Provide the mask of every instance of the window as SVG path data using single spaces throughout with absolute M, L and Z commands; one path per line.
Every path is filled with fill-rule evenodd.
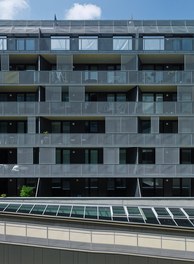
M 160 120 L 159 127 L 160 134 L 161 133 L 178 133 L 178 120 Z
M 0 50 L 7 50 L 7 37 L 5 36 L 1 36 L 0 39 Z
M 164 37 L 162 36 L 144 36 L 143 39 L 143 50 L 164 50 Z
M 188 148 L 184 148 L 186 149 L 180 149 L 180 164 L 194 164 L 194 149 Z
M 79 50 L 98 50 L 98 37 L 94 36 L 90 36 L 92 37 L 79 37 Z
M 70 50 L 70 38 L 68 37 L 64 37 L 58 36 L 60 37 L 54 36 L 52 37 L 51 38 L 51 50 Z
M 138 133 L 150 133 L 151 131 L 151 120 L 149 119 L 150 120 L 145 120 L 139 119 L 138 126 Z
M 113 37 L 113 50 L 132 50 L 132 37 L 125 37 L 119 36 L 121 37 Z
M 141 149 L 140 147 L 139 152 L 139 164 L 155 164 L 155 150 L 151 148 L 147 148 Z
M 17 39 L 16 42 L 16 49 L 19 50 L 26 50 L 30 51 L 31 50 L 35 50 L 35 39 L 24 39 L 20 38 L 22 39 Z

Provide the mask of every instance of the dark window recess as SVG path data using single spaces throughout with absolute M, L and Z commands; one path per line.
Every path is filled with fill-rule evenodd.
M 101 92 L 103 93 L 98 92 L 94 93 L 95 92 L 86 92 L 86 97 L 85 95 L 86 101 L 88 101 L 111 102 L 119 102 L 134 101 L 134 98 L 132 101 L 132 98 L 130 94 L 130 92 L 115 93 L 113 92 L 109 93 Z
M 157 93 L 147 92 L 143 92 L 141 93 L 140 94 L 140 101 L 147 102 L 170 102 L 174 101 L 175 103 L 177 100 L 177 93 L 175 92 L 169 92 Z
M 180 151 L 180 164 L 194 164 L 194 148 L 181 148 Z
M 33 164 L 39 164 L 39 148 L 33 148 Z
M 68 102 L 69 100 L 69 95 L 68 91 L 63 91 L 62 94 L 62 101 L 64 102 Z
M 120 151 L 119 155 L 120 163 L 121 164 L 136 164 L 137 158 L 137 148 L 121 148 Z
M 178 133 L 178 120 L 160 120 L 159 127 L 160 134 L 161 133 Z
M 184 70 L 184 64 L 142 64 L 144 63 L 140 64 L 139 70 L 146 71 L 180 71 Z
M 34 71 L 38 70 L 37 64 L 17 64 L 13 63 L 15 64 L 10 64 L 9 70 L 12 71 Z
M 139 164 L 155 164 L 155 149 L 153 148 L 139 148 Z
M 27 121 L 20 121 L 11 120 L 7 121 L 0 121 L 0 133 L 27 133 Z
M 138 133 L 151 133 L 151 120 L 149 119 L 150 120 L 145 120 L 139 119 L 138 122 Z
M 8 93 L 0 93 L 0 102 L 25 102 L 25 101 L 29 102 L 33 102 L 38 101 L 38 94 L 34 92 L 35 93 L 21 93 L 12 92 Z
M 74 67 L 74 71 L 119 71 L 121 68 L 120 64 L 74 64 L 73 67 Z
M 71 121 L 51 121 L 51 133 L 105 133 L 105 121 L 103 120 L 75 120 Z
M 1 148 L 0 151 L 0 164 L 17 164 L 17 149 L 15 148 L 8 149 L 4 148 Z
M 103 162 L 103 149 L 80 149 L 77 148 L 73 149 L 57 149 L 56 152 L 56 164 L 102 164 Z

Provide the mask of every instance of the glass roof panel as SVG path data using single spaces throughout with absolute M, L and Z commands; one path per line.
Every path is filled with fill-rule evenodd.
M 129 222 L 140 223 L 145 223 L 143 218 L 139 217 L 128 217 Z
M 21 205 L 22 204 L 9 204 L 5 210 L 3 211 L 8 212 L 16 212 Z
M 130 216 L 135 215 L 141 215 L 141 214 L 138 207 L 127 207 L 128 213 Z
M 0 206 L 0 211 L 2 211 L 9 205 L 5 203 L 1 203 Z
M 83 218 L 84 216 L 84 207 L 82 206 L 73 206 L 71 214 L 71 217 L 76 217 Z
M 128 222 L 128 218 L 123 216 L 115 216 L 117 217 L 113 217 L 113 221 L 117 221 Z
M 60 216 L 69 217 L 70 215 L 72 206 L 60 206 L 59 211 L 58 209 L 58 214 L 56 215 Z
M 22 204 L 18 211 L 16 212 L 21 213 L 29 213 L 33 207 L 35 205 L 33 204 Z
M 156 210 L 157 215 L 162 217 L 163 216 L 167 216 L 171 217 L 169 213 L 166 208 L 160 208 L 162 207 L 158 208 L 160 207 L 154 207 L 155 212 Z
M 189 227 L 193 227 L 192 223 L 187 219 L 174 219 L 174 220 L 177 224 L 178 226 Z
M 165 225 L 176 226 L 176 224 L 173 219 L 167 218 L 158 218 L 158 219 L 161 224 L 161 225 Z
M 159 224 L 159 223 L 155 215 L 152 210 L 152 208 L 141 208 L 146 218 L 146 223 L 155 224 Z
M 126 215 L 125 212 L 124 207 L 122 206 L 113 206 L 112 205 L 113 215 Z
M 31 211 L 30 214 L 43 214 L 44 211 L 46 207 L 46 205 L 42 205 L 36 204 Z
M 188 217 L 194 217 L 194 209 L 188 208 L 183 208 L 185 212 L 190 216 Z
M 44 213 L 44 215 L 56 215 L 58 210 L 59 206 L 55 205 L 48 205 Z
M 110 220 L 111 220 L 111 214 L 110 207 L 100 207 L 98 208 L 99 212 L 99 219 Z
M 96 219 L 98 218 L 97 213 L 97 207 L 86 206 L 85 214 L 85 218 L 89 218 Z
M 169 208 L 169 209 L 175 218 L 176 217 L 186 218 L 185 214 L 182 212 L 180 208 Z

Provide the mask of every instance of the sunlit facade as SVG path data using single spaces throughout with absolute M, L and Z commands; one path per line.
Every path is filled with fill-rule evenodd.
M 189 197 L 194 196 L 194 118 L 193 114 L 194 82 L 193 72 L 194 68 L 194 21 L 102 21 L 0 21 L 0 50 L 1 54 L 0 93 L 0 195 L 17 196 L 22 185 L 34 186 L 34 196 L 63 197 Z

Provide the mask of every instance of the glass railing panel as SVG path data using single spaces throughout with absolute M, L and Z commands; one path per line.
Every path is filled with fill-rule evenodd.
M 112 115 L 114 113 L 115 103 L 109 102 L 98 102 L 97 105 L 97 113 L 102 114 L 110 114 Z
M 82 113 L 85 115 L 86 114 L 94 114 L 98 113 L 97 108 L 98 110 L 98 103 L 90 102 L 86 102 L 82 104 L 82 110 L 79 112 Z
M 93 176 L 97 176 L 99 175 L 98 166 L 100 165 L 92 164 L 94 165 L 88 164 L 84 164 L 86 165 L 82 165 L 82 176 L 87 175 L 88 177 Z

